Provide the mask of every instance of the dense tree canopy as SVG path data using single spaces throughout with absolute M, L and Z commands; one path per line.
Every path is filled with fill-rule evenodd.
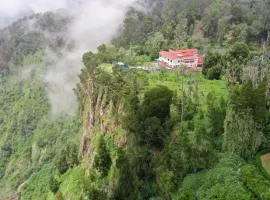
M 139 0 L 128 9 L 123 23 L 111 44 L 100 44 L 96 52 L 86 52 L 82 57 L 83 67 L 74 90 L 77 96 L 78 109 L 74 116 L 53 116 L 50 111 L 51 107 L 47 95 L 47 85 L 39 80 L 42 73 L 33 73 L 25 78 L 11 73 L 0 76 L 0 198 L 9 199 L 19 198 L 28 199 L 143 200 L 169 200 L 173 199 L 188 200 L 242 200 L 269 199 L 269 175 L 261 157 L 262 152 L 268 152 L 270 142 L 269 87 L 270 62 L 269 49 L 269 0 L 250 1 L 230 0 Z M 72 46 L 63 36 L 71 19 L 51 13 L 34 15 L 38 27 L 53 34 L 60 31 L 60 37 L 44 37 L 36 32 L 29 32 L 23 27 L 27 19 L 14 24 L 8 29 L 0 30 L 0 69 L 13 67 L 25 65 L 25 60 L 31 58 L 41 63 L 45 42 L 57 51 Z M 185 72 L 183 67 L 173 70 L 157 69 L 153 62 L 158 56 L 159 50 L 171 48 L 198 48 L 204 56 L 204 64 L 202 72 L 191 73 Z M 41 71 L 47 70 L 40 65 Z

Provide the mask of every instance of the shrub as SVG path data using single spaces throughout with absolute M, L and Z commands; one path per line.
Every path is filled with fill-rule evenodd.
M 222 66 L 218 64 L 218 65 L 215 66 L 211 68 L 207 71 L 207 76 L 206 74 L 207 79 L 212 80 L 219 80 L 221 75 L 222 70 Z
M 54 193 L 57 193 L 59 189 L 60 184 L 59 180 L 55 177 L 51 177 L 50 181 L 49 182 L 49 186 L 50 190 Z
M 215 79 L 219 80 L 222 73 L 223 60 L 223 56 L 221 54 L 217 53 L 215 53 L 209 52 L 205 57 L 204 61 L 204 65 L 203 68 L 202 73 L 206 78 L 211 80 Z
M 270 186 L 270 182 L 264 178 L 261 174 L 259 174 L 256 168 L 257 167 L 255 167 L 251 165 L 247 165 L 241 168 L 241 178 L 243 182 L 250 191 L 252 191 L 255 196 L 259 199 L 270 199 L 270 195 L 269 190 Z
M 79 164 L 78 159 L 78 147 L 74 144 L 68 144 L 66 148 L 60 151 L 60 153 L 56 155 L 55 161 L 55 165 L 60 173 L 63 174 L 70 168 L 72 168 Z
M 103 137 L 102 136 L 99 140 L 97 149 L 96 154 L 94 160 L 94 168 L 98 170 L 103 176 L 106 176 L 108 173 L 110 169 L 112 162 L 111 156 L 107 149 L 106 144 Z

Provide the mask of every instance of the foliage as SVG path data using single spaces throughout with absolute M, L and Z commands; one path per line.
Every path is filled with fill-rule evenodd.
M 169 117 L 170 111 L 170 106 L 172 102 L 172 91 L 170 91 L 167 87 L 163 86 L 159 86 L 157 87 L 152 89 L 145 93 L 144 98 L 144 100 L 142 104 L 142 118 L 152 117 L 156 117 L 163 121 L 167 118 Z
M 50 163 L 49 165 L 44 165 L 40 171 L 32 175 L 24 187 L 24 189 L 21 195 L 22 199 L 47 199 L 47 196 L 50 189 L 50 185 L 49 185 L 51 178 L 55 172 L 53 167 Z
M 0 143 L 1 155 L 0 159 L 1 177 L 0 184 L 1 186 L 0 193 L 4 198 L 9 195 L 9 190 L 14 191 L 21 185 L 23 186 L 25 181 L 30 178 L 27 183 L 23 195 L 27 197 L 33 195 L 38 196 L 44 193 L 47 187 L 48 183 L 47 179 L 42 179 L 42 175 L 38 175 L 45 173 L 44 177 L 51 177 L 51 166 L 55 156 L 64 145 L 69 141 L 75 141 L 79 135 L 79 124 L 77 120 L 72 117 L 62 117 L 52 120 L 49 116 L 49 104 L 46 95 L 44 85 L 33 77 L 24 80 L 18 83 L 14 77 L 10 76 L 2 79 L 0 88 L 1 92 L 0 97 L 1 112 L 0 135 Z M 35 183 L 40 178 L 40 185 Z M 45 167 L 47 163 L 50 167 Z
M 152 59 L 154 59 L 158 57 L 160 50 L 166 48 L 166 42 L 164 36 L 162 35 L 163 34 L 158 32 L 153 35 L 154 36 L 149 36 L 148 40 L 147 40 L 145 45 L 146 45 L 145 49 L 146 51 Z
M 267 180 L 260 174 L 258 173 L 257 168 L 251 165 L 247 165 L 241 168 L 241 178 L 244 183 L 249 190 L 253 192 L 254 196 L 261 199 L 269 199 L 270 197 L 269 188 L 270 184 L 269 180 Z
M 249 49 L 246 43 L 241 42 L 238 42 L 234 43 L 231 47 L 230 45 L 229 54 L 230 58 L 235 59 L 241 62 L 243 62 L 248 59 L 249 53 Z
M 11 25 L 7 28 L 0 31 L 0 35 L 1 39 L 0 44 L 0 72 L 7 71 L 11 70 L 9 64 L 16 66 L 21 66 L 27 63 L 24 57 L 28 55 L 34 55 L 38 52 L 44 51 L 46 47 L 49 47 L 56 52 L 58 52 L 62 49 L 68 46 L 70 47 L 71 45 L 67 38 L 66 34 L 65 34 L 71 22 L 72 18 L 71 16 L 62 12 L 49 12 L 42 14 L 36 14 L 30 17 L 27 17 L 16 22 Z M 57 32 L 60 34 L 53 34 Z M 39 60 L 39 57 L 36 58 Z
M 264 138 L 262 131 L 265 125 L 266 111 L 266 98 L 265 94 L 266 90 L 265 82 L 260 83 L 260 84 L 257 88 L 252 85 L 251 81 L 248 81 L 247 83 L 241 86 L 237 86 L 232 92 L 230 100 L 224 125 L 225 129 L 224 136 L 224 142 L 223 144 L 225 149 L 237 153 L 246 159 L 254 158 L 255 155 L 262 143 Z
M 237 153 L 246 159 L 254 158 L 255 155 L 257 151 L 262 143 L 263 139 L 263 135 L 261 131 L 259 131 L 259 128 L 254 121 L 253 118 L 247 115 L 241 116 L 237 115 L 234 111 L 228 110 L 224 125 L 225 127 L 223 148 L 231 152 Z
M 59 189 L 60 183 L 58 179 L 56 178 L 58 177 L 53 177 L 53 175 L 50 179 L 49 183 L 50 191 L 54 192 L 52 193 L 57 193 Z
M 195 45 L 199 47 L 205 48 L 204 43 L 216 43 L 230 45 L 236 42 L 256 42 L 259 46 L 262 39 L 269 42 L 269 20 L 267 20 L 269 4 L 267 0 L 251 1 L 236 1 L 209 0 L 201 1 L 197 0 L 187 1 L 182 0 L 178 1 L 173 0 L 163 1 L 164 0 L 152 1 L 140 0 L 138 3 L 141 9 L 134 7 L 130 8 L 126 15 L 122 28 L 117 37 L 113 39 L 113 44 L 119 47 L 127 47 L 131 44 L 143 47 L 145 43 L 149 55 L 153 58 L 158 55 L 156 47 L 165 48 L 171 47 L 180 48 L 190 47 Z M 158 39 L 163 37 L 163 47 L 162 41 Z M 143 12 L 145 8 L 149 12 Z
M 196 193 L 203 184 L 205 180 L 205 172 L 201 172 L 199 173 L 193 174 L 186 176 L 184 180 L 183 181 L 182 185 L 177 193 L 176 192 L 175 198 L 179 199 L 180 200 L 187 200 L 196 199 L 197 195 Z
M 56 155 L 55 160 L 55 165 L 58 170 L 61 174 L 65 173 L 69 168 L 72 168 L 78 165 L 78 147 L 74 144 L 68 144 L 65 148 L 60 151 L 58 155 Z
M 94 162 L 93 167 L 99 171 L 102 175 L 107 176 L 108 173 L 112 164 L 112 160 L 109 152 L 108 151 L 103 137 L 102 136 L 99 140 L 98 145 L 96 149 L 96 154 L 94 158 Z
M 202 72 L 207 78 L 211 80 L 216 79 L 216 80 L 220 79 L 221 73 L 222 73 L 222 69 L 224 65 L 223 57 L 221 54 L 217 53 L 208 52 L 204 59 L 204 63 Z
M 2 198 L 9 199 L 9 193 L 21 192 L 22 199 L 148 199 L 229 199 L 267 199 L 269 195 L 269 183 L 253 165 L 253 160 L 258 150 L 269 143 L 269 124 L 267 79 L 263 79 L 269 72 L 265 47 L 263 50 L 264 56 L 256 58 L 255 54 L 259 56 L 258 47 L 262 41 L 269 42 L 269 5 L 266 0 L 244 2 L 240 1 L 204 0 L 166 0 L 149 1 L 139 0 L 136 7 L 129 8 L 122 26 L 112 45 L 100 45 L 97 53 L 88 52 L 83 55 L 82 61 L 85 66 L 82 70 L 75 91 L 78 97 L 79 109 L 78 115 L 54 117 L 49 115 L 50 108 L 44 84 L 35 79 L 35 74 L 24 80 L 9 76 L 1 79 L 0 92 L 0 193 Z M 42 61 L 42 51 L 47 43 L 56 51 L 66 47 L 70 48 L 69 41 L 65 41 L 64 33 L 70 22 L 70 17 L 49 13 L 34 16 L 38 21 L 36 26 L 51 33 L 59 32 L 60 37 L 47 38 L 37 33 L 27 32 L 23 26 L 29 21 L 25 20 L 10 27 L 10 36 L 7 40 L 7 30 L 0 31 L 0 69 L 7 69 L 8 62 L 15 73 L 18 65 L 34 64 Z M 148 62 L 157 58 L 159 50 L 171 47 L 184 48 L 195 47 L 206 53 L 203 73 L 183 73 L 167 71 L 147 72 L 134 69 L 124 70 L 114 67 L 114 63 L 121 61 L 128 65 L 150 65 Z M 255 44 L 252 49 L 247 45 L 251 42 Z M 35 38 L 31 44 L 30 39 Z M 214 44 L 214 49 L 209 51 Z
M 190 199 L 200 199 L 198 200 L 207 199 L 242 199 L 254 199 L 252 193 L 245 189 L 245 185 L 242 183 L 237 175 L 238 171 L 242 164 L 242 161 L 236 156 L 232 154 L 222 155 L 220 160 L 214 168 L 207 171 L 194 174 L 188 176 L 184 179 L 183 184 L 179 191 L 176 193 L 176 197 L 183 200 Z

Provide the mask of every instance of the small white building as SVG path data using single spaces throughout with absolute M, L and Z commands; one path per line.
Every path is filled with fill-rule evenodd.
M 160 52 L 159 63 L 167 68 L 171 69 L 179 67 L 183 65 L 187 67 L 188 68 L 201 68 L 203 64 L 203 58 L 199 53 L 197 49 L 189 49 L 183 50 L 171 49 L 168 51 L 162 51 Z

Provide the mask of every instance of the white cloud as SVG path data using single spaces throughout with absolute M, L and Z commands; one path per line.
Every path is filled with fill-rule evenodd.
M 27 8 L 29 8 L 36 13 L 44 12 L 49 11 L 53 11 L 60 8 L 67 8 L 69 4 L 70 0 L 5 0 L 0 0 L 0 15 L 3 16 L 7 17 L 11 17 L 16 15 Z M 71 0 L 71 1 L 75 1 L 73 0 Z
M 11 0 L 7 1 L 5 0 L 1 0 L 0 5 L 0 15 L 3 16 L 7 17 L 11 17 L 17 14 L 21 8 L 25 5 L 21 0 Z
M 123 20 L 127 6 L 134 0 L 89 0 L 83 2 L 83 5 L 75 7 L 70 11 L 75 18 L 68 32 L 70 38 L 76 42 L 76 48 L 71 52 L 63 52 L 64 57 L 56 59 L 57 61 L 54 65 L 48 66 L 48 70 L 45 78 L 45 82 L 48 83 L 47 93 L 51 102 L 52 110 L 52 114 L 66 113 L 71 114 L 76 110 L 76 97 L 72 89 L 73 89 L 78 81 L 78 75 L 82 67 L 81 58 L 83 53 L 90 50 L 95 51 L 98 46 L 104 43 L 109 43 Z M 53 57 L 53 52 L 47 52 L 48 60 Z
M 106 2 L 106 3 L 111 5 L 112 4 L 120 6 L 126 5 L 132 1 L 130 0 L 106 0 L 108 1 L 101 0 L 97 1 L 93 0 L 0 0 L 0 11 L 1 15 L 5 15 L 7 16 L 14 15 L 21 11 L 21 10 L 27 8 L 25 7 L 30 8 L 36 13 L 50 11 L 54 11 L 60 8 L 73 8 L 80 5 L 84 5 L 88 6 L 89 4 L 101 2 Z
M 53 11 L 60 8 L 66 8 L 68 4 L 67 5 L 67 0 L 25 0 L 25 4 L 31 8 L 34 12 L 38 12 Z M 18 0 L 13 0 L 16 1 Z
M 78 75 L 82 67 L 81 58 L 82 54 L 86 51 L 95 51 L 98 45 L 105 43 L 109 43 L 116 32 L 123 19 L 128 5 L 135 0 L 0 0 L 1 1 L 7 1 L 4 3 L 0 3 L 0 12 L 6 10 L 8 14 L 16 13 L 24 7 L 29 7 L 35 12 L 53 11 L 62 8 L 67 8 L 74 18 L 73 22 L 69 27 L 68 33 L 67 33 L 71 40 L 76 42 L 76 48 L 71 52 L 63 52 L 64 57 L 58 57 L 49 48 L 46 52 L 45 60 L 55 60 L 54 64 L 47 66 L 47 72 L 43 79 L 47 84 L 47 92 L 52 108 L 52 114 L 67 113 L 74 113 L 77 104 L 73 89 L 78 81 Z

